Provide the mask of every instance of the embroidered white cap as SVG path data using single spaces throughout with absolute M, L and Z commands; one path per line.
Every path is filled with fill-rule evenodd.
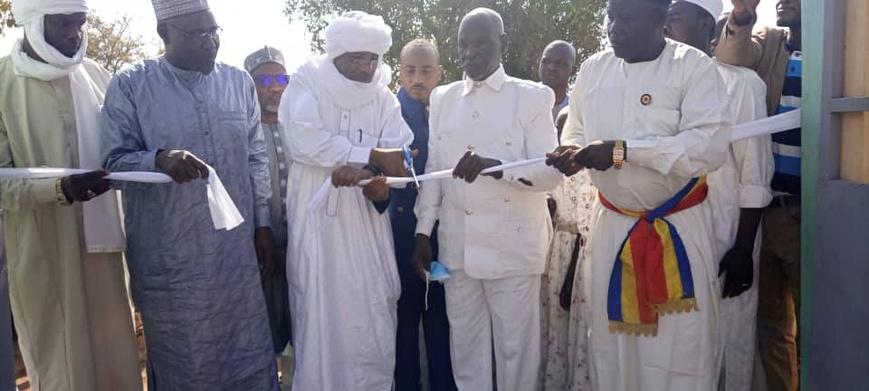
M 207 0 L 151 0 L 154 8 L 157 20 L 162 21 L 172 18 L 202 11 L 206 11 L 210 10 Z

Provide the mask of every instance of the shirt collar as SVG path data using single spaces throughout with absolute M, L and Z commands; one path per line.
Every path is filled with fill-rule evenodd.
M 202 73 L 197 71 L 185 70 L 178 68 L 172 64 L 167 60 L 165 56 L 161 56 L 159 60 L 167 69 L 178 77 L 182 80 L 188 83 L 194 83 L 202 79 L 205 75 Z
M 398 99 L 403 113 L 406 118 L 413 118 L 422 111 L 427 110 L 424 104 L 412 98 L 402 86 L 398 93 Z
M 486 79 L 482 81 L 475 81 L 466 77 L 464 81 L 464 87 L 462 93 L 463 96 L 468 94 L 475 89 L 487 86 L 491 89 L 497 92 L 500 91 L 506 81 L 506 74 L 502 65 L 499 65 L 498 69 Z

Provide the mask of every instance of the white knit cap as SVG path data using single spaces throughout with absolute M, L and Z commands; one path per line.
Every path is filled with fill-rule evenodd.
M 676 0 L 679 1 L 684 1 L 696 4 L 705 10 L 715 19 L 716 19 L 722 14 L 723 10 L 723 4 L 722 0 Z
M 172 18 L 202 11 L 206 11 L 210 10 L 207 0 L 151 0 L 154 8 L 157 20 L 162 21 Z
M 387 52 L 392 44 L 391 27 L 385 24 L 381 16 L 371 15 L 361 11 L 350 11 L 331 21 L 325 30 L 325 50 L 328 58 L 332 59 L 349 52 L 369 52 L 381 56 Z
M 46 15 L 59 14 L 70 14 L 82 12 L 88 12 L 88 8 L 86 0 L 13 0 L 11 8 L 16 24 L 22 26 L 36 18 L 41 18 Z

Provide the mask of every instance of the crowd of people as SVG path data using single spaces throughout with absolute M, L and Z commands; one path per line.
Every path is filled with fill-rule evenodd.
M 0 168 L 71 167 L 90 171 L 58 178 L 0 179 L 11 304 L 23 358 L 33 390 L 142 390 L 131 306 L 141 314 L 146 344 L 148 390 L 278 390 L 282 381 L 296 390 L 420 390 L 422 328 L 429 390 L 602 390 L 797 390 L 798 368 L 796 321 L 799 311 L 800 129 L 731 142 L 732 127 L 800 107 L 800 0 L 778 0 L 778 25 L 752 36 L 758 0 L 732 0 L 734 10 L 723 15 L 723 0 L 607 0 L 608 48 L 577 65 L 577 50 L 561 39 L 541 49 L 538 81 L 521 80 L 504 72 L 509 28 L 497 12 L 481 7 L 467 13 L 456 28 L 463 80 L 444 81 L 440 54 L 434 42 L 422 38 L 404 43 L 398 63 L 400 89 L 391 91 L 392 72 L 384 57 L 393 45 L 391 29 L 381 17 L 354 10 L 334 17 L 325 29 L 325 52 L 288 71 L 282 52 L 267 46 L 249 55 L 241 69 L 216 61 L 220 30 L 206 0 L 152 0 L 165 53 L 111 75 L 85 56 L 87 4 L 84 0 L 12 0 L 12 12 L 25 33 L 0 66 Z M 209 184 L 217 175 L 244 220 L 237 228 L 215 229 Z M 111 181 L 107 175 L 120 172 L 159 172 L 174 183 Z M 291 344 L 294 363 L 280 380 L 275 359 Z M 451 169 L 450 179 L 422 176 Z M 311 202 L 330 183 L 322 203 Z

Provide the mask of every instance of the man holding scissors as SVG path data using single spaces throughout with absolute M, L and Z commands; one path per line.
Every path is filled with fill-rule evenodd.
M 416 202 L 419 187 L 416 181 L 400 189 L 393 189 L 389 209 L 397 263 L 402 290 L 398 303 L 398 324 L 396 342 L 395 386 L 397 391 L 418 390 L 420 386 L 420 356 L 419 329 L 421 320 L 424 329 L 425 347 L 428 370 L 429 389 L 433 391 L 445 391 L 456 390 L 451 367 L 449 344 L 449 325 L 446 312 L 443 283 L 427 282 L 419 278 L 411 261 L 414 244 L 414 233 L 417 221 L 413 209 Z M 439 55 L 435 46 L 427 40 L 414 40 L 405 45 L 400 56 L 400 76 L 402 87 L 398 93 L 403 118 L 414 133 L 414 141 L 409 148 L 419 150 L 419 155 L 407 163 L 413 177 L 423 174 L 428 154 L 429 128 L 429 97 L 432 91 L 439 83 L 442 72 L 439 63 Z M 431 241 L 433 248 L 437 248 L 436 234 Z
M 406 176 L 406 153 L 400 148 L 413 142 L 413 135 L 402 118 L 398 101 L 387 86 L 391 78 L 389 68 L 380 61 L 391 45 L 391 29 L 381 17 L 353 11 L 332 20 L 325 31 L 325 56 L 313 57 L 292 74 L 279 108 L 279 120 L 285 126 L 291 160 L 288 179 L 287 211 L 289 224 L 287 269 L 296 363 L 292 389 L 301 390 L 388 390 L 394 382 L 396 315 L 400 286 L 385 203 L 390 193 L 382 178 L 363 189 L 354 187 L 360 180 L 381 175 Z M 321 207 L 311 208 L 307 205 L 326 179 L 331 177 L 334 186 L 354 186 L 329 189 L 326 202 Z

